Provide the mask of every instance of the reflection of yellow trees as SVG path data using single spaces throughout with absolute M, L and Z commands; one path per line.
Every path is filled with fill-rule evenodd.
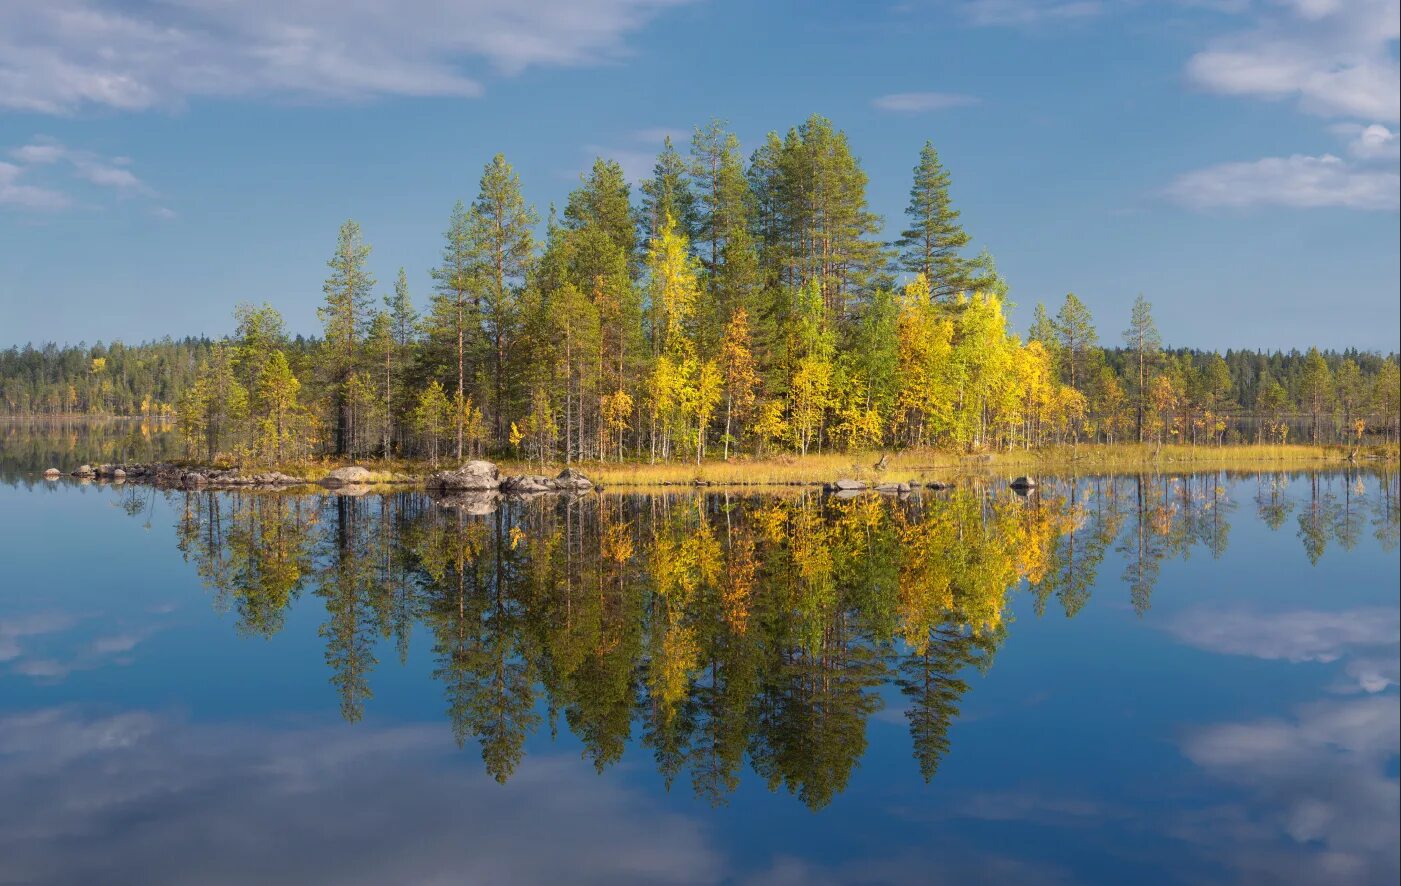
M 181 550 L 195 563 L 198 574 L 216 594 L 216 607 L 235 610 L 239 632 L 269 638 L 281 630 L 287 610 L 314 568 L 310 540 L 317 523 L 315 500 L 271 495 L 257 495 L 228 497 L 206 493 L 187 495 L 179 528 Z
M 1013 591 L 1026 586 L 1039 615 L 1052 595 L 1071 617 L 1087 602 L 1106 552 L 1117 545 L 1132 602 L 1145 611 L 1163 562 L 1203 547 L 1214 556 L 1224 552 L 1234 504 L 1220 475 L 1048 481 L 1029 498 L 970 484 L 944 496 L 838 498 L 804 493 L 782 498 L 713 496 L 540 498 L 478 516 L 435 505 L 414 494 L 327 499 L 186 492 L 179 528 L 180 546 L 215 593 L 216 604 L 237 612 L 239 630 L 267 637 L 277 631 L 303 586 L 313 585 L 327 612 L 321 635 L 344 717 L 358 720 L 368 699 L 379 643 L 393 640 L 405 661 L 416 625 L 431 635 L 432 676 L 442 684 L 450 730 L 460 744 L 475 738 L 488 772 L 508 779 L 546 713 L 552 732 L 562 718 L 599 770 L 620 759 L 637 731 L 668 783 L 687 772 L 696 794 L 721 803 L 740 781 L 746 757 L 763 782 L 819 807 L 844 788 L 865 747 L 867 720 L 881 705 L 880 685 L 899 686 L 917 766 L 926 779 L 936 774 L 973 669 L 986 670 L 1006 635 Z M 1377 491 L 1314 477 L 1300 513 L 1300 534 L 1311 557 L 1330 539 L 1355 545 L 1369 513 L 1383 543 L 1395 543 L 1398 509 L 1394 478 L 1380 476 Z M 1293 506 L 1282 483 L 1261 484 L 1260 512 L 1275 526 Z

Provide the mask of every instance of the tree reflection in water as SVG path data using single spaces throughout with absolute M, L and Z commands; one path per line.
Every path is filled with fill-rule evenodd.
M 432 677 L 442 685 L 445 713 L 458 745 L 476 742 L 489 773 L 504 783 L 522 759 L 526 739 L 546 722 L 554 735 L 562 719 L 599 771 L 620 759 L 635 729 L 669 785 L 684 775 L 698 794 L 719 805 L 738 786 L 745 763 L 775 791 L 780 785 L 817 809 L 843 790 L 865 747 L 867 722 L 883 706 L 882 687 L 898 688 L 919 769 L 926 781 L 935 777 L 972 673 L 989 669 L 1005 635 L 1011 593 L 1032 593 L 1039 616 L 1053 597 L 1068 618 L 1085 608 L 1108 550 L 1121 555 L 1128 597 L 1140 615 L 1148 609 L 1162 562 L 1199 550 L 1220 557 L 1238 504 L 1229 498 L 1225 474 L 1085 478 L 1048 483 L 1030 497 L 982 484 L 900 500 L 872 495 L 844 499 L 807 492 L 780 497 L 736 494 L 603 495 L 510 502 L 484 516 L 412 493 L 310 496 L 215 492 L 167 492 L 179 504 L 178 546 L 243 634 L 268 638 L 282 629 L 289 608 L 308 590 L 322 601 L 325 659 L 346 721 L 363 717 L 380 650 L 392 647 L 403 662 L 419 625 L 432 637 Z M 1305 475 L 1306 501 L 1291 501 L 1286 477 L 1258 475 L 1254 500 L 1259 517 L 1274 530 L 1297 508 L 1300 540 L 1314 563 L 1332 542 L 1351 548 L 1369 519 L 1382 546 L 1395 547 L 1398 524 L 1396 474 L 1341 474 Z M 128 490 L 128 512 L 140 513 L 151 492 Z

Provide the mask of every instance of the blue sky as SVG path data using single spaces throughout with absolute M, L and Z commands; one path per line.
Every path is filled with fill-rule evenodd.
M 274 302 L 296 332 L 316 332 L 315 310 L 338 223 L 351 216 L 363 224 L 382 289 L 404 265 L 417 300 L 424 301 L 452 202 L 472 198 L 482 165 L 499 150 L 517 167 L 531 202 L 561 202 L 595 154 L 614 156 L 635 179 L 644 175 L 665 131 L 682 137 L 713 116 L 727 119 L 747 147 L 818 112 L 846 130 L 870 177 L 870 202 L 896 236 L 918 147 L 931 138 L 954 177 L 953 195 L 977 247 L 988 246 L 1011 285 L 1015 327 L 1023 329 L 1037 300 L 1053 304 L 1073 290 L 1092 308 L 1103 339 L 1117 341 L 1137 292 L 1151 299 L 1168 343 L 1209 347 L 1399 347 L 1398 10 L 1393 0 L 933 0 L 858 3 L 709 0 L 467 0 L 458 3 L 303 0 L 16 0 L 0 6 L 0 344 L 227 333 L 236 302 Z

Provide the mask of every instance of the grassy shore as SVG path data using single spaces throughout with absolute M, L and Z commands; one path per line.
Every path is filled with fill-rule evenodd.
M 1303 470 L 1335 467 L 1395 465 L 1399 454 L 1396 445 L 1360 447 L 1296 445 L 1162 446 L 1130 444 L 1082 445 L 971 455 L 933 450 L 913 450 L 889 453 L 883 470 L 875 469 L 879 453 L 780 455 L 767 458 L 735 457 L 730 459 L 650 464 L 643 462 L 583 462 L 573 465 L 600 485 L 631 487 L 691 485 L 747 486 L 816 484 L 846 477 L 872 482 L 923 482 L 978 475 L 1059 474 L 1187 473 L 1208 470 Z M 436 470 L 427 461 L 393 459 L 358 462 L 372 472 L 374 482 L 413 482 Z M 343 459 L 314 459 L 269 466 L 244 466 L 245 470 L 273 469 L 312 481 L 349 462 Z M 557 463 L 522 462 L 508 459 L 497 462 L 503 475 L 557 473 L 564 465 Z M 437 469 L 454 466 L 444 459 Z

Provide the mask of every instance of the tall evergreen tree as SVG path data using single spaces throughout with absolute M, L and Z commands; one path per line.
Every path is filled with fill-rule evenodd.
M 1133 353 L 1136 371 L 1135 399 L 1136 407 L 1136 431 L 1138 442 L 1142 443 L 1144 439 L 1144 423 L 1148 392 L 1148 370 L 1161 345 L 1161 338 L 1151 314 L 1151 305 L 1141 293 L 1136 297 L 1132 310 L 1130 324 L 1123 334 L 1124 340 Z
M 630 273 L 635 275 L 641 264 L 636 248 L 636 231 L 630 201 L 630 189 L 620 164 L 613 160 L 597 158 L 586 176 L 581 176 L 581 186 L 570 194 L 563 213 L 567 226 L 574 230 L 594 228 L 606 234 L 627 259 Z
M 390 366 L 387 371 L 391 381 L 390 400 L 385 406 L 391 420 L 391 438 L 396 427 L 402 427 L 401 415 L 405 410 L 407 399 L 403 394 L 407 386 L 407 373 L 413 362 L 418 330 L 418 315 L 413 306 L 405 271 L 401 266 L 396 279 L 393 294 L 385 297 L 385 307 L 389 319 L 390 335 L 393 341 L 393 352 Z M 402 430 L 398 436 L 402 442 Z
M 1059 340 L 1070 387 L 1078 391 L 1088 384 L 1089 374 L 1086 370 L 1093 349 L 1097 343 L 1097 336 L 1089 309 L 1072 293 L 1068 293 L 1053 323 Z
M 669 216 L 689 239 L 693 239 L 696 227 L 695 196 L 691 188 L 690 167 L 685 158 L 676 149 L 669 135 L 664 138 L 662 151 L 658 154 L 651 177 L 641 184 L 642 208 L 640 223 L 642 237 L 647 243 L 660 235 L 665 219 Z
M 696 131 L 692 143 L 691 178 L 696 188 L 696 232 L 708 299 L 699 316 L 700 341 L 707 350 L 717 347 L 722 331 L 736 310 L 743 309 L 750 315 L 760 311 L 758 258 L 751 230 L 753 198 L 744 170 L 737 137 L 726 130 L 722 121 L 717 120 Z
M 950 177 L 931 141 L 926 141 L 921 151 L 910 193 L 910 201 L 905 211 L 910 223 L 896 244 L 901 249 L 899 258 L 901 267 L 913 274 L 924 274 L 929 282 L 932 296 L 937 299 L 947 299 L 971 287 L 970 262 L 959 252 L 971 240 L 959 222 L 960 211 L 953 209 L 949 194 Z
M 481 177 L 479 194 L 469 215 L 469 247 L 482 290 L 481 321 L 489 343 L 488 359 L 491 379 L 490 416 L 495 446 L 502 447 L 506 442 L 506 415 L 510 402 L 510 382 L 516 375 L 508 370 L 507 363 L 516 345 L 521 315 L 520 293 L 534 260 L 532 229 L 539 219 L 534 210 L 526 204 L 520 189 L 519 177 L 500 153 L 485 168 Z
M 324 285 L 325 301 L 318 314 L 324 325 L 324 364 L 329 371 L 336 393 L 335 452 L 342 454 L 349 452 L 355 420 L 353 400 L 349 388 L 358 363 L 357 347 L 366 326 L 375 281 L 366 264 L 372 247 L 364 243 L 359 224 L 349 219 L 341 226 L 336 251 L 328 263 L 331 272 Z
M 480 295 L 475 284 L 479 266 L 474 253 L 472 239 L 472 219 L 463 203 L 459 200 L 454 206 L 445 238 L 442 263 L 432 271 L 436 284 L 436 292 L 433 298 L 430 335 L 434 340 L 435 350 L 440 356 L 444 350 L 455 356 L 456 403 L 464 405 L 467 397 L 468 359 L 469 331 L 477 328 L 480 315 Z M 460 462 L 463 455 L 465 432 L 465 409 L 457 409 L 455 421 L 456 442 L 455 455 Z

